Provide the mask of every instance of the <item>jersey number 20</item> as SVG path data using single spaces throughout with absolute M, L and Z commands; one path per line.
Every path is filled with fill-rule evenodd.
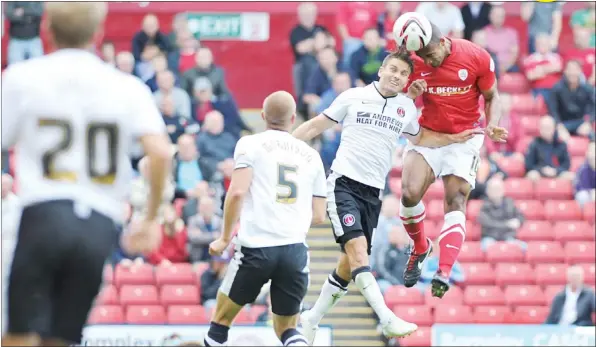
M 288 173 L 297 174 L 297 167 L 279 164 L 278 165 L 278 186 L 286 191 L 283 193 L 277 193 L 276 200 L 277 202 L 287 204 L 292 204 L 296 202 L 297 196 L 297 187 L 296 183 L 292 180 L 288 178 Z
M 88 176 L 94 183 L 111 185 L 115 180 L 117 170 L 118 132 L 118 127 L 115 123 L 92 122 L 87 125 L 85 136 L 85 140 Z M 62 140 L 55 147 L 48 150 L 42 155 L 42 166 L 44 177 L 52 180 L 69 181 L 73 182 L 77 180 L 77 172 L 59 171 L 55 170 L 54 165 L 55 156 L 62 152 L 70 150 L 73 140 L 73 132 L 72 125 L 67 121 L 55 119 L 39 119 L 38 126 L 42 128 L 48 127 L 59 128 L 62 132 Z M 96 144 L 97 136 L 102 133 L 106 135 L 107 139 L 108 161 L 108 168 L 103 172 L 99 172 L 95 166 Z

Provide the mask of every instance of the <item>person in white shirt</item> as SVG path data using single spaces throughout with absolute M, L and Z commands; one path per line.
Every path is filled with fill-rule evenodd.
M 592 314 L 596 311 L 595 293 L 588 287 L 584 285 L 584 269 L 580 266 L 570 266 L 567 270 L 567 284 L 564 289 L 555 296 L 551 305 L 550 311 L 545 323 L 550 324 L 585 326 L 593 326 Z
M 133 223 L 131 231 L 123 236 L 123 247 L 133 254 L 149 252 L 159 245 L 161 235 L 156 217 L 171 159 L 170 145 L 162 118 L 154 103 L 150 90 L 136 78 L 125 74 L 102 62 L 92 51 L 95 40 L 102 29 L 108 5 L 98 2 L 48 2 L 46 6 L 47 19 L 51 38 L 57 49 L 54 53 L 9 66 L 2 75 L 2 150 L 14 147 L 17 154 L 15 171 L 20 184 L 19 196 L 23 210 L 18 232 L 19 236 L 12 263 L 8 293 L 8 330 L 2 341 L 3 345 L 24 346 L 46 345 L 63 346 L 80 344 L 82 330 L 101 283 L 104 262 L 118 241 L 116 225 L 123 222 L 123 205 L 129 192 L 132 173 L 129 154 L 131 144 L 140 139 L 151 166 L 151 189 L 147 212 L 143 219 Z
M 409 88 L 408 95 L 401 93 L 413 71 L 413 64 L 408 51 L 399 51 L 386 56 L 378 73 L 380 80 L 364 87 L 352 88 L 339 95 L 327 110 L 303 124 L 294 131 L 294 136 L 302 140 L 310 140 L 341 121 L 343 128 L 340 144 L 327 183 L 327 210 L 336 241 L 340 244 L 342 252 L 336 269 L 324 284 L 319 298 L 312 309 L 301 314 L 301 323 L 305 335 L 312 345 L 319 323 L 326 312 L 332 308 L 346 292 L 349 281 L 354 280 L 355 284 L 379 317 L 384 335 L 389 338 L 406 336 L 418 329 L 416 325 L 400 319 L 386 305 L 369 265 L 373 234 L 378 222 L 382 201 L 381 193 L 385 185 L 386 177 L 391 167 L 393 154 L 398 144 L 398 139 L 403 133 L 412 143 L 422 146 L 437 147 L 467 140 L 479 132 L 473 129 L 456 135 L 440 134 L 420 127 L 416 108 L 412 100 L 426 88 L 426 83 L 421 80 L 414 81 Z
M 415 11 L 425 16 L 428 20 L 439 28 L 441 33 L 453 38 L 463 38 L 465 26 L 460 9 L 456 6 L 448 2 L 421 2 L 417 7 Z
M 325 220 L 326 186 L 325 173 L 320 155 L 306 143 L 295 138 L 289 133 L 296 119 L 296 104 L 291 94 L 280 90 L 268 96 L 264 102 L 262 116 L 266 123 L 267 130 L 261 133 L 241 138 L 238 142 L 234 153 L 235 167 L 224 205 L 224 223 L 221 237 L 210 245 L 210 254 L 219 255 L 228 247 L 236 221 L 240 218 L 240 226 L 235 240 L 236 250 L 218 294 L 216 307 L 209 330 L 204 341 L 205 346 L 226 346 L 228 338 L 228 331 L 234 319 L 243 306 L 256 300 L 264 284 L 271 280 L 271 295 L 274 329 L 284 346 L 308 346 L 308 341 L 296 329 L 303 298 L 306 294 L 309 281 L 309 260 L 306 236 L 311 224 L 319 224 Z

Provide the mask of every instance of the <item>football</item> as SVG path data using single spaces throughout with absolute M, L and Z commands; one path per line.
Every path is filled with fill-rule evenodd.
M 432 34 L 432 28 L 430 23 L 426 17 L 421 14 L 414 12 L 408 12 L 401 15 L 395 22 L 393 28 L 393 34 L 398 47 L 404 46 L 409 51 L 416 51 L 421 49 L 427 45 L 430 42 Z

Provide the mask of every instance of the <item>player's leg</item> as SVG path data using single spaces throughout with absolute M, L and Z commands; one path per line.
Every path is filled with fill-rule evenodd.
M 420 148 L 418 149 L 412 149 L 406 152 L 404 162 L 402 176 L 402 193 L 400 211 L 400 217 L 408 234 L 413 241 L 414 245 L 404 272 L 404 285 L 407 287 L 413 287 L 419 280 L 423 263 L 425 261 L 432 250 L 432 243 L 425 235 L 424 225 L 425 211 L 425 207 L 422 199 L 428 188 L 434 181 L 436 176 L 435 172 L 429 163 L 435 164 L 435 170 L 437 170 L 435 157 L 437 156 L 437 150 L 428 148 Z

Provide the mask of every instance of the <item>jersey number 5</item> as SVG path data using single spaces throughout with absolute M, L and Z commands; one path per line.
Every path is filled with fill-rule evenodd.
M 277 193 L 276 200 L 277 202 L 287 204 L 292 204 L 296 202 L 297 196 L 297 187 L 296 183 L 292 180 L 288 178 L 288 173 L 297 174 L 297 167 L 290 166 L 278 164 L 278 186 L 285 190 L 285 193 Z
M 87 125 L 85 136 L 87 167 L 88 176 L 94 183 L 111 185 L 115 181 L 117 169 L 118 133 L 118 126 L 112 123 L 92 122 Z M 55 147 L 48 150 L 42 155 L 42 167 L 44 177 L 53 180 L 77 182 L 77 176 L 76 172 L 62 171 L 55 170 L 55 160 L 57 155 L 69 150 L 73 142 L 73 132 L 72 125 L 67 121 L 55 119 L 40 119 L 37 125 L 41 128 L 46 128 L 51 127 L 60 129 L 62 132 L 62 139 Z M 105 134 L 107 138 L 108 166 L 104 172 L 99 172 L 96 166 L 96 141 L 99 134 Z

